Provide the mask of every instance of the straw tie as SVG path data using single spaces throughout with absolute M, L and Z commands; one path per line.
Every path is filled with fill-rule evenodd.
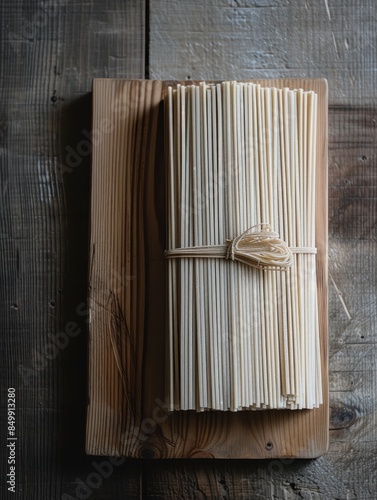
M 293 262 L 293 253 L 317 254 L 316 248 L 306 247 L 289 247 L 284 240 L 280 238 L 278 233 L 272 230 L 271 224 L 266 223 L 260 223 L 249 228 L 240 235 L 231 240 L 226 240 L 225 245 L 218 245 L 198 246 L 177 248 L 165 251 L 166 258 L 224 258 L 229 260 L 241 262 L 254 268 L 265 270 L 278 270 L 282 271 L 292 266 Z

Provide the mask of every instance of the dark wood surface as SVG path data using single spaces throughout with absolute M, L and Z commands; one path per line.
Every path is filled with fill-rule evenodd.
M 67 0 L 42 2 L 3 1 L 1 5 L 1 116 L 0 120 L 1 228 L 1 308 L 0 365 L 1 427 L 0 498 L 43 499 L 79 498 L 108 499 L 148 498 L 323 499 L 375 499 L 377 486 L 376 404 L 377 400 L 376 345 L 376 223 L 377 145 L 375 1 L 288 0 L 186 1 L 114 1 L 82 2 Z M 328 455 L 313 461 L 133 461 L 106 466 L 104 457 L 85 457 L 84 448 L 87 371 L 87 318 L 86 313 L 88 248 L 89 160 L 86 132 L 90 130 L 91 117 L 90 92 L 93 77 L 142 78 L 146 76 L 163 79 L 207 78 L 324 77 L 329 80 L 329 270 L 333 280 L 329 282 L 330 362 L 330 445 Z M 17 494 L 6 494 L 6 392 L 13 385 L 17 391 Z M 67 328 L 77 334 L 57 353 L 46 348 L 52 336 Z

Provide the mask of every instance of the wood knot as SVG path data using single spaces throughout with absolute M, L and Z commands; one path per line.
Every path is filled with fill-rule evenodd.
M 330 424 L 330 430 L 346 429 L 352 426 L 355 422 L 357 418 L 357 412 L 354 407 L 344 406 L 339 407 L 331 407 Z
M 139 453 L 140 458 L 149 459 L 161 458 L 161 453 L 159 449 L 157 447 L 149 445 L 147 445 L 140 448 Z

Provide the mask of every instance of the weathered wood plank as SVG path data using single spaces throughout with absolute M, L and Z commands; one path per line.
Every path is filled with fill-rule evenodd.
M 154 461 L 144 471 L 144 485 L 148 492 L 147 498 L 153 500 L 182 498 L 189 499 L 203 498 L 250 499 L 262 500 L 269 499 L 282 499 L 291 500 L 302 498 L 310 500 L 335 499 L 375 499 L 376 480 L 372 477 L 368 482 L 363 482 L 357 477 L 362 461 L 355 453 L 346 454 L 342 449 L 335 453 L 330 453 L 314 461 L 292 460 L 250 461 L 233 461 L 231 465 L 226 461 L 183 461 L 172 463 L 168 462 L 160 463 Z M 368 457 L 372 456 L 373 448 L 367 445 L 365 449 Z M 370 471 L 375 465 L 375 461 L 365 461 Z
M 62 494 L 74 490 L 65 486 L 79 478 L 84 481 L 92 469 L 91 458 L 84 455 L 85 416 L 87 395 L 86 358 L 87 343 L 86 328 L 88 207 L 90 190 L 89 133 L 91 125 L 91 101 L 84 97 L 91 89 L 93 78 L 107 75 L 137 78 L 144 77 L 145 3 L 137 1 L 82 2 L 78 1 L 17 2 L 7 0 L 1 3 L 1 64 L 0 174 L 2 193 L 0 200 L 0 295 L 0 354 L 1 406 L 6 406 L 6 388 L 15 386 L 17 395 L 17 455 L 16 498 L 60 499 Z M 139 466 L 123 467 L 110 496 L 139 496 Z M 1 430 L 0 497 L 5 498 L 6 476 L 5 461 L 5 414 L 2 409 Z M 71 335 L 56 335 L 70 328 Z
M 321 77 L 328 79 L 330 104 L 373 103 L 376 95 L 374 70 L 377 58 L 375 31 L 375 4 L 373 0 L 358 2 L 351 1 L 311 0 L 296 1 L 282 0 L 222 0 L 174 2 L 167 0 L 154 0 L 150 6 L 150 28 L 151 32 L 150 57 L 150 78 L 183 80 L 189 78 L 210 80 L 270 78 Z

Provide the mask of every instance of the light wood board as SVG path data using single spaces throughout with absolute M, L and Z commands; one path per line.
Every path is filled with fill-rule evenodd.
M 317 171 L 316 219 L 317 269 L 324 403 L 318 410 L 281 411 L 208 412 L 200 414 L 193 412 L 175 412 L 168 415 L 163 409 L 165 369 L 165 341 L 166 273 L 164 255 L 166 236 L 165 203 L 164 126 L 162 100 L 170 81 L 96 79 L 93 88 L 93 152 L 89 283 L 90 293 L 89 356 L 89 400 L 88 405 L 86 447 L 88 453 L 100 455 L 119 455 L 148 458 L 233 458 L 316 457 L 326 452 L 328 444 L 327 273 L 327 86 L 325 79 L 294 79 L 258 80 L 262 85 L 311 89 L 318 93 Z

